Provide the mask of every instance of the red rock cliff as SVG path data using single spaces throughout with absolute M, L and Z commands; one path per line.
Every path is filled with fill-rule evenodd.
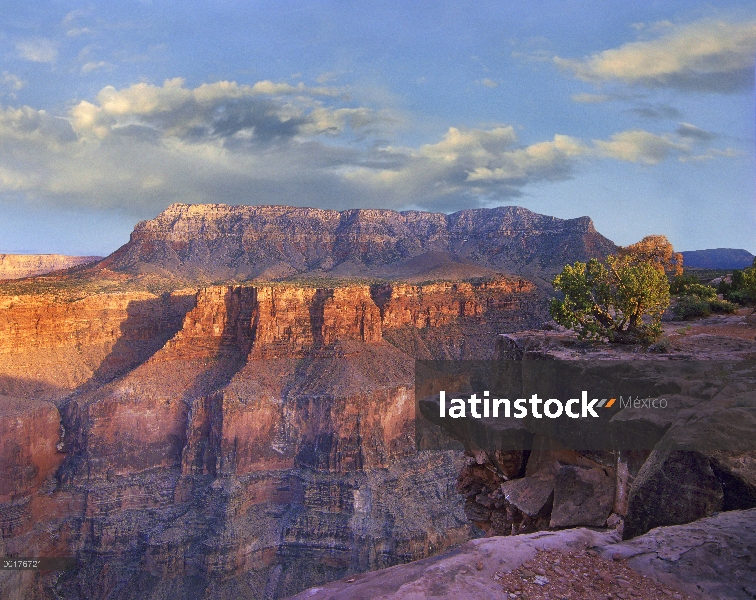
M 56 593 L 63 598 L 113 596 L 155 599 L 187 594 L 200 582 L 214 598 L 258 597 L 263 589 L 278 597 L 347 574 L 421 558 L 467 538 L 471 533 L 453 483 L 462 465 L 459 455 L 429 456 L 417 453 L 414 442 L 413 356 L 409 344 L 404 351 L 388 342 L 412 331 L 476 330 L 480 339 L 495 338 L 497 323 L 517 324 L 538 296 L 532 285 L 516 278 L 485 282 L 314 288 L 289 285 L 217 286 L 190 295 L 114 294 L 67 302 L 21 296 L 0 299 L 0 373 L 6 385 L 31 398 L 47 385 L 59 404 L 36 403 L 21 429 L 3 430 L 23 451 L 7 446 L 9 468 L 0 474 L 0 517 L 7 525 L 5 549 L 34 548 L 40 553 L 68 553 L 82 558 L 80 568 L 55 582 Z M 132 578 L 133 573 L 149 574 L 141 584 Z

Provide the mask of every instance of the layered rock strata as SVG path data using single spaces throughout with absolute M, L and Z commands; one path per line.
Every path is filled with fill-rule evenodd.
M 490 324 L 520 328 L 522 306 L 537 306 L 538 291 L 522 279 L 428 286 L 354 286 L 318 288 L 277 285 L 211 287 L 196 293 L 98 295 L 71 302 L 20 296 L 2 298 L 0 356 L 5 389 L 21 399 L 7 399 L 0 426 L 9 431 L 1 477 L 2 554 L 75 555 L 78 569 L 61 574 L 1 574 L 0 587 L 30 590 L 33 597 L 94 598 L 160 598 L 190 596 L 275 598 L 343 575 L 419 559 L 461 542 L 473 535 L 453 483 L 463 465 L 461 454 L 417 452 L 414 435 L 413 357 L 385 340 L 393 332 L 476 326 L 489 353 L 497 337 Z M 472 351 L 455 342 L 441 351 L 461 354 Z
M 96 256 L 71 256 L 52 254 L 0 254 L 0 280 L 25 278 L 86 265 L 98 261 L 103 257 Z
M 154 219 L 137 224 L 129 242 L 102 262 L 98 267 L 131 273 L 157 273 L 169 277 L 209 280 L 279 279 L 305 274 L 339 276 L 379 277 L 398 279 L 421 276 L 425 278 L 466 278 L 498 272 L 548 274 L 556 272 L 565 264 L 594 257 L 603 257 L 616 250 L 616 246 L 597 232 L 589 217 L 565 220 L 537 214 L 519 207 L 467 210 L 449 215 L 416 211 L 397 212 L 389 210 L 358 209 L 339 212 L 330 210 L 281 206 L 243 206 L 174 204 Z

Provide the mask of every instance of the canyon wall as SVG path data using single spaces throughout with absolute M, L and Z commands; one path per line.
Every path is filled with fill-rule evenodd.
M 414 355 L 490 357 L 497 333 L 544 319 L 542 300 L 536 287 L 521 279 L 501 278 L 489 281 L 411 285 L 387 284 L 322 288 L 282 285 L 208 287 L 194 294 L 102 294 L 68 302 L 35 296 L 7 296 L 0 299 L 0 429 L 4 432 L 0 484 L 1 554 L 75 555 L 80 566 L 53 580 L 52 575 L 0 572 L 0 589 L 30 590 L 29 597 L 96 598 L 242 597 L 275 598 L 348 574 L 422 558 L 469 538 L 473 534 L 454 484 L 464 460 L 458 452 L 433 454 L 416 450 L 414 435 Z M 475 329 L 480 342 L 473 345 L 454 335 Z M 449 343 L 434 346 L 433 335 L 447 336 Z

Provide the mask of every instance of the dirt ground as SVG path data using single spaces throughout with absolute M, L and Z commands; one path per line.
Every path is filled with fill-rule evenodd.
M 645 600 L 687 599 L 692 598 L 669 587 L 654 581 L 630 569 L 623 560 L 607 560 L 590 550 L 573 553 L 555 550 L 539 552 L 535 558 L 509 573 L 498 572 L 492 577 L 501 585 L 504 597 L 513 600 L 606 600 L 639 598 Z
M 694 335 L 704 334 L 748 340 L 752 341 L 756 339 L 756 314 L 753 308 L 745 307 L 739 309 L 737 313 L 732 315 L 713 315 L 708 317 L 694 319 L 687 321 L 672 321 L 663 323 L 664 334 L 672 341 Z

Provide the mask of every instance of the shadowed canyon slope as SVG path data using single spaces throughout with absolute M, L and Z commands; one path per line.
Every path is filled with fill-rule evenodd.
M 145 292 L 102 294 L 72 300 L 41 296 L 4 296 L 0 305 L 0 428 L 5 433 L 0 464 L 0 521 L 3 553 L 74 554 L 81 567 L 56 580 L 54 592 L 63 598 L 280 597 L 340 576 L 426 557 L 473 535 L 454 483 L 463 463 L 460 453 L 431 454 L 414 449 L 413 356 L 445 357 L 491 356 L 498 331 L 520 329 L 544 319 L 542 294 L 531 283 L 513 277 L 482 281 L 416 285 L 393 283 L 320 288 L 287 284 L 208 287 L 196 293 L 176 292 L 159 296 Z M 28 573 L 0 576 L 2 589 L 34 589 L 40 598 L 53 582 Z
M 490 275 L 500 271 L 512 274 L 550 275 L 568 263 L 605 255 L 616 250 L 616 246 L 597 232 L 588 217 L 566 220 L 537 214 L 519 207 L 466 210 L 449 215 L 425 212 L 357 209 L 340 212 L 330 210 L 274 206 L 189 205 L 174 204 L 154 219 L 137 224 L 129 242 L 101 263 L 100 267 L 132 273 L 149 273 L 203 280 L 281 279 L 306 274 L 348 277 L 455 279 Z

